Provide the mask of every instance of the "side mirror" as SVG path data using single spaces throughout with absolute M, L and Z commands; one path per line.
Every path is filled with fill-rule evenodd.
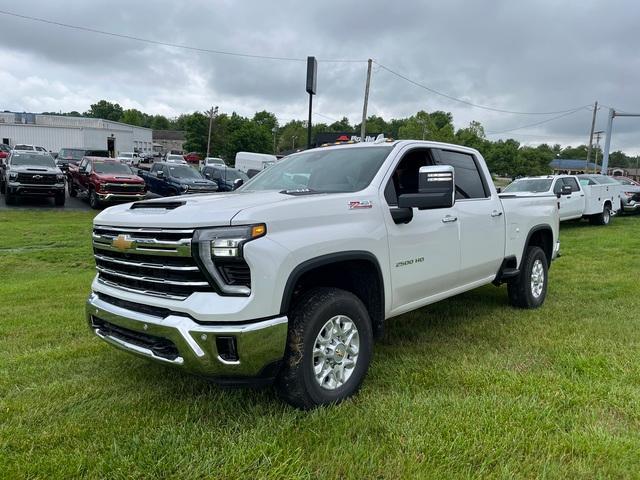
M 208 172 L 204 174 L 204 177 L 210 180 L 211 178 L 211 173 Z
M 159 178 L 164 178 L 164 171 L 162 170 L 160 170 L 156 172 L 156 176 Z
M 400 195 L 398 199 L 398 208 L 404 208 L 433 209 L 440 208 L 449 208 L 453 206 L 455 201 L 455 180 L 454 167 L 447 165 L 431 166 L 421 167 L 419 171 L 418 193 L 404 194 Z
M 244 182 L 243 179 L 239 178 L 237 179 L 235 179 L 233 183 L 233 188 L 234 190 L 238 188 L 243 185 Z
M 498 194 L 502 193 L 502 187 L 496 187 L 496 190 Z
M 561 190 L 561 195 L 570 195 L 572 192 L 572 190 L 571 186 L 567 185 L 564 185 Z

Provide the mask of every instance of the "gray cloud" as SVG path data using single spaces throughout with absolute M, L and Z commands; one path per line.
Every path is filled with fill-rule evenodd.
M 552 0 L 475 2 L 458 0 L 441 3 L 413 1 L 391 3 L 387 1 L 302 3 L 291 0 L 231 2 L 227 1 L 152 2 L 116 0 L 49 2 L 42 0 L 24 0 L 19 3 L 8 2 L 0 8 L 52 20 L 160 41 L 228 51 L 300 58 L 315 54 L 319 59 L 365 59 L 369 57 L 427 86 L 472 102 L 508 110 L 529 111 L 557 111 L 598 101 L 628 111 L 640 111 L 640 99 L 636 93 L 640 72 L 640 59 L 636 52 L 636 25 L 640 12 L 640 4 L 632 0 L 594 0 L 558 2 Z M 282 121 L 306 116 L 307 99 L 304 90 L 304 62 L 288 62 L 199 53 L 62 28 L 0 15 L 0 29 L 3 33 L 0 46 L 2 110 L 86 110 L 92 101 L 104 98 L 153 113 L 172 115 L 219 105 L 222 110 L 249 115 L 262 108 L 275 112 Z M 452 111 L 457 127 L 479 119 L 487 131 L 499 132 L 553 117 L 502 114 L 475 108 L 434 95 L 375 66 L 368 112 L 389 118 L 410 115 L 421 109 Z M 317 112 L 334 119 L 346 116 L 357 123 L 361 110 L 366 64 L 319 62 Z M 586 110 L 555 121 L 490 138 L 513 137 L 525 143 L 585 143 L 591 118 Z M 616 119 L 612 148 L 640 152 L 640 119 Z M 599 113 L 597 128 L 604 129 L 607 113 L 604 107 Z M 314 120 L 329 122 L 318 115 Z

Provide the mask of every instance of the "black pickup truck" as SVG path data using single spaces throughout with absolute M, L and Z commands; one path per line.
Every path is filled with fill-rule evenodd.
M 56 206 L 63 206 L 65 202 L 65 175 L 56 165 L 50 154 L 33 151 L 23 151 L 19 152 L 13 151 L 6 160 L 6 164 L 2 166 L 2 174 L 0 178 L 0 191 L 5 194 L 5 202 L 9 205 L 14 204 L 17 196 L 43 196 L 54 197 Z

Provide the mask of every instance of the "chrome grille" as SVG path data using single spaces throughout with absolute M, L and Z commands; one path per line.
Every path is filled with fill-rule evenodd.
M 104 187 L 105 190 L 110 192 L 117 193 L 144 193 L 145 185 L 137 183 L 107 183 Z
M 194 230 L 133 228 L 102 226 L 95 226 L 93 233 L 93 244 L 98 280 L 107 285 L 132 292 L 181 300 L 198 291 L 214 291 L 197 266 L 191 255 L 191 238 Z

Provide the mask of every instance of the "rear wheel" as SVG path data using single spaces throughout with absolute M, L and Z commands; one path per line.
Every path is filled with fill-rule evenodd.
M 534 246 L 529 246 L 526 250 L 521 263 L 521 267 L 519 275 L 512 281 L 508 283 L 508 294 L 510 302 L 513 306 L 520 308 L 532 309 L 537 308 L 543 304 L 545 300 L 547 291 L 548 269 L 548 265 L 546 256 L 544 252 L 540 247 Z
M 69 193 L 70 197 L 77 197 L 78 192 L 77 191 L 74 184 L 71 182 L 68 183 L 69 189 Z
M 367 372 L 372 355 L 373 337 L 370 317 L 363 303 L 352 293 L 336 288 L 316 288 L 304 294 L 291 311 L 289 321 L 289 332 L 283 366 L 276 383 L 280 396 L 290 404 L 301 409 L 310 409 L 320 405 L 338 403 L 357 392 Z
M 607 203 L 603 208 L 602 213 L 595 215 L 590 217 L 590 223 L 596 225 L 609 225 L 611 218 L 611 207 Z
M 91 208 L 94 209 L 99 209 L 101 205 L 100 206 L 100 201 L 98 196 L 95 190 L 91 190 L 89 196 L 89 203 Z

